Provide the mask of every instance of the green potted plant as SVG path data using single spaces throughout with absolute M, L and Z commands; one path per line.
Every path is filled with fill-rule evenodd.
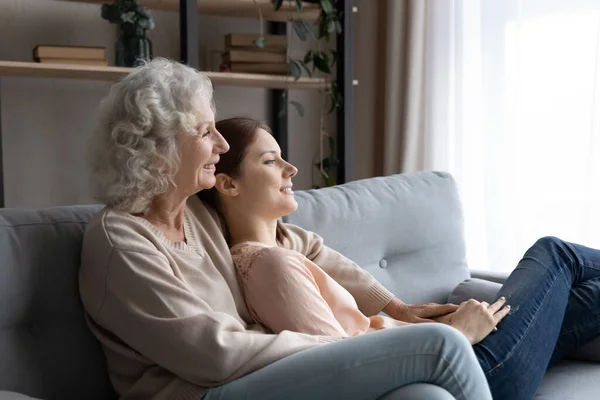
M 116 0 L 110 4 L 103 4 L 101 10 L 102 18 L 107 20 L 111 23 L 119 24 L 119 37 L 116 44 L 116 66 L 133 67 L 139 59 L 148 60 L 152 58 L 152 45 L 147 36 L 147 32 L 155 27 L 154 21 L 150 12 L 139 4 L 137 0 Z

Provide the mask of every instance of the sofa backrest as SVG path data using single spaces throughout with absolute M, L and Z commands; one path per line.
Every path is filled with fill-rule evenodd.
M 88 220 L 100 210 L 101 206 L 77 206 L 36 210 L 0 209 L 0 389 L 18 392 L 46 400 L 103 400 L 116 398 L 109 381 L 101 348 L 86 325 L 82 306 L 79 299 L 77 280 L 83 231 Z
M 385 286 L 405 302 L 418 303 L 432 301 L 445 303 L 450 293 L 458 283 L 469 277 L 465 256 L 462 210 L 455 182 L 448 173 L 418 172 L 414 173 L 367 179 L 329 188 L 297 192 L 298 210 L 283 220 L 315 232 L 324 238 L 325 244 L 353 260 L 372 274 Z

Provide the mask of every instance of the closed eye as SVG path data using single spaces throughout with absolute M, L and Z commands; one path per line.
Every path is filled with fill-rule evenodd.
M 207 131 L 203 134 L 202 135 L 203 138 L 208 136 L 212 133 L 209 131 Z

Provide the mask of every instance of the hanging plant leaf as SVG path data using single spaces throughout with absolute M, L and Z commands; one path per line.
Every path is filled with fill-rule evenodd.
M 316 25 L 307 21 L 302 21 L 306 30 L 314 39 L 318 39 L 317 34 Z
M 331 114 L 335 109 L 336 108 L 336 104 L 335 97 L 334 98 L 333 94 L 329 93 L 330 97 L 330 106 L 327 112 L 327 114 Z
M 264 36 L 262 36 L 260 37 L 254 41 L 254 43 L 256 46 L 260 48 L 264 48 L 265 46 L 265 40 Z
M 287 97 L 288 91 L 284 89 L 281 93 L 280 104 L 280 110 L 277 117 L 280 118 L 286 115 L 287 113 L 287 106 L 288 108 Z
M 293 28 L 295 32 L 302 41 L 306 41 L 308 32 L 304 23 L 304 21 L 300 21 L 294 20 L 292 24 Z
M 280 118 L 284 117 L 287 113 L 287 104 L 286 102 L 282 102 L 281 107 L 280 105 L 280 110 L 278 114 L 278 118 Z
M 305 55 L 304 59 L 304 63 L 307 64 L 312 62 L 313 60 L 313 52 L 309 50 Z
M 101 8 L 101 16 L 102 18 L 107 20 L 112 23 L 116 23 L 120 22 L 120 16 L 121 14 L 119 8 L 114 5 L 116 4 L 103 4 Z
M 130 11 L 121 15 L 121 20 L 125 23 L 129 23 L 134 24 L 135 22 L 136 13 L 134 11 Z
M 298 61 L 298 62 L 303 68 L 306 72 L 309 77 L 312 77 L 312 73 L 308 67 L 303 61 L 299 60 Z
M 325 178 L 325 183 L 326 187 L 336 186 L 336 181 L 334 177 L 331 175 L 328 176 L 330 177 Z
M 302 104 L 296 101 L 292 101 L 294 100 L 288 102 L 290 104 L 295 107 L 295 108 L 300 116 L 303 117 L 304 117 L 304 108 Z
M 338 54 L 337 50 L 333 49 L 330 51 L 332 58 L 331 56 L 330 66 L 333 67 L 337 62 L 338 58 Z
M 333 12 L 333 8 L 330 0 L 321 0 L 321 7 L 323 11 L 327 14 L 331 14 Z
M 333 157 L 331 156 L 325 158 L 320 162 L 315 163 L 315 164 L 319 169 L 321 166 L 321 162 L 323 166 L 323 170 L 327 172 L 332 170 L 337 167 L 338 163 L 340 162 Z M 331 143 L 330 146 L 331 148 Z
M 329 33 L 333 33 L 335 31 L 336 27 L 336 21 L 332 20 L 329 20 L 328 23 L 327 28 L 327 32 Z
M 298 80 L 301 77 L 302 71 L 300 63 L 298 60 L 290 59 L 289 68 L 291 74 L 294 78 L 294 80 Z
M 303 12 L 303 5 L 302 0 L 296 0 L 296 4 L 297 10 L 301 12 L 302 10 Z
M 323 13 L 322 13 L 318 23 L 318 37 L 319 39 L 324 38 L 327 33 L 327 19 L 328 21 L 327 15 L 323 15 Z
M 339 108 L 343 106 L 343 98 L 341 93 L 339 90 L 339 88 L 335 82 L 331 84 L 330 88 L 327 89 L 326 92 L 329 96 L 331 103 L 330 102 L 330 107 L 328 111 L 328 115 L 329 114 L 335 110 L 335 108 Z
M 330 151 L 330 158 L 335 161 L 334 163 L 336 167 L 339 163 L 339 160 L 337 160 L 335 143 L 335 139 L 333 136 L 329 136 L 328 138 L 328 142 Z
M 283 1 L 284 0 L 274 0 L 273 2 L 274 10 L 277 11 L 281 8 Z
M 323 52 L 316 52 L 313 56 L 313 66 L 317 69 L 325 73 L 330 74 L 331 70 L 329 66 L 329 58 L 327 54 Z
M 335 24 L 336 28 L 336 32 L 339 34 L 343 33 L 342 32 L 342 25 L 340 21 L 336 21 Z

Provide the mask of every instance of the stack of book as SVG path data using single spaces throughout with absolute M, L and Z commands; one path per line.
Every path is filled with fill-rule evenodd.
M 229 34 L 225 36 L 225 52 L 222 57 L 221 71 L 248 73 L 275 74 L 283 75 L 287 74 L 289 69 L 287 61 L 287 39 L 286 35 L 264 35 L 264 47 L 257 47 L 256 42 L 260 35 L 254 34 Z
M 98 66 L 107 66 L 108 63 L 105 57 L 105 48 L 101 47 L 89 47 L 67 46 L 43 45 L 39 45 L 34 48 L 33 54 L 35 62 L 58 64 L 72 64 Z

